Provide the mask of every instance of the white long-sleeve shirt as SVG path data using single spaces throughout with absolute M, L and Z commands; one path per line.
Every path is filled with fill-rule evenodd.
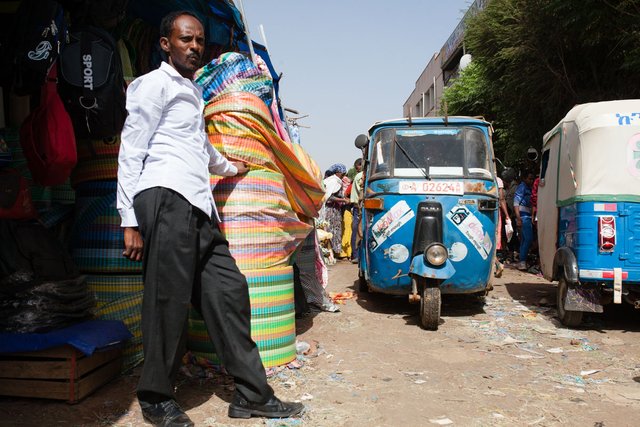
M 159 68 L 134 80 L 128 87 L 126 106 L 128 114 L 121 136 L 118 176 L 117 207 L 122 219 L 121 227 L 133 227 L 138 225 L 132 205 L 135 195 L 146 189 L 154 187 L 164 187 L 178 192 L 190 203 L 211 217 L 212 213 L 219 220 L 210 188 L 209 173 L 224 176 L 237 175 L 237 168 L 212 147 L 206 135 L 203 115 L 204 103 L 200 88 L 190 80 L 181 76 L 171 65 L 163 62 Z

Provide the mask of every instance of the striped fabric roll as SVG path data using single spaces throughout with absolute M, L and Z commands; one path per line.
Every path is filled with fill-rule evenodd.
M 120 136 L 116 137 L 94 140 L 81 140 L 77 141 L 77 148 L 78 162 L 71 175 L 71 183 L 75 188 L 80 184 L 92 181 L 107 180 L 117 180 L 118 158 L 120 143 Z
M 217 96 L 226 93 L 243 91 L 252 93 L 262 99 L 267 105 L 271 105 L 273 98 L 273 84 L 269 70 L 266 64 L 260 56 L 256 55 L 256 64 L 244 54 L 236 52 L 227 52 L 216 58 L 197 71 L 194 76 L 194 82 L 203 87 L 203 97 L 206 102 Z
M 123 351 L 123 372 L 139 364 L 143 359 L 142 337 L 141 324 L 141 312 L 143 291 L 141 290 L 124 297 L 113 301 L 98 308 L 96 314 L 96 318 L 100 319 L 115 320 L 121 320 L 132 334 L 133 338 L 128 341 Z
M 85 273 L 116 273 L 123 274 L 140 273 L 142 269 L 142 263 L 132 261 L 122 256 L 124 232 L 120 226 L 121 220 L 116 207 L 116 197 L 117 181 L 94 181 L 81 184 L 76 188 L 76 212 L 71 237 L 71 253 L 79 269 Z
M 244 175 L 221 178 L 212 177 L 214 199 L 222 220 L 220 227 L 228 241 L 230 250 L 241 270 L 261 269 L 289 265 L 289 257 L 310 231 L 311 226 L 299 220 L 291 208 L 282 183 L 283 179 L 282 174 L 264 170 L 253 170 Z
M 228 159 L 247 163 L 251 170 L 260 169 L 281 173 L 284 178 L 285 190 L 291 206 L 295 212 L 310 218 L 317 217 L 324 195 L 320 171 L 317 165 L 304 151 L 302 147 L 286 142 L 279 138 L 274 128 L 269 109 L 261 99 L 251 93 L 243 92 L 234 92 L 218 96 L 205 106 L 205 120 L 210 143 Z
M 86 282 L 89 288 L 93 293 L 95 297 L 97 307 L 100 308 L 107 304 L 132 295 L 137 294 L 143 290 L 143 282 L 142 275 L 114 275 L 86 275 Z
M 296 356 L 295 339 L 295 322 L 293 280 L 293 268 L 289 266 L 257 270 L 250 270 L 244 271 L 248 282 L 251 305 L 251 334 L 258 347 L 263 364 L 266 368 L 284 365 L 294 360 Z M 192 311 L 189 322 L 188 348 L 197 356 L 203 357 L 214 363 L 219 363 L 212 344 L 208 337 L 204 323 L 196 311 Z

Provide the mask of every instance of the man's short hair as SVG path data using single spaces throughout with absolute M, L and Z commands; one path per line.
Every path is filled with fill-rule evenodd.
M 361 158 L 359 158 L 354 161 L 354 166 L 361 165 L 363 163 L 363 159 Z
M 196 19 L 204 28 L 204 24 L 197 15 L 190 11 L 186 10 L 180 10 L 171 12 L 164 17 L 161 22 L 159 30 L 159 36 L 162 37 L 169 38 L 170 34 L 173 29 L 174 23 L 177 18 L 181 16 L 187 15 L 192 17 Z

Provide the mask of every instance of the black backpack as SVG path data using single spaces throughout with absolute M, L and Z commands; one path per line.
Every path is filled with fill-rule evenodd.
M 60 80 L 59 89 L 61 97 L 72 120 L 77 137 L 97 139 L 110 137 L 120 134 L 126 117 L 125 98 L 125 86 L 121 62 L 115 41 L 109 33 L 99 28 L 88 26 L 71 33 L 69 39 L 60 54 Z
M 12 40 L 16 45 L 13 54 L 14 69 L 13 80 L 13 87 L 16 94 L 21 95 L 28 95 L 36 93 L 43 85 L 49 70 L 57 58 L 62 44 L 66 41 L 66 26 L 64 18 L 64 11 L 58 2 L 49 0 L 22 0 L 16 15 L 14 36 Z

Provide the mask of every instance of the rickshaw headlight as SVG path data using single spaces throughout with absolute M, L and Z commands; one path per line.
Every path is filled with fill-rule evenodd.
M 434 266 L 439 266 L 445 263 L 448 257 L 448 252 L 444 245 L 437 243 L 433 243 L 427 247 L 424 254 L 425 261 Z

